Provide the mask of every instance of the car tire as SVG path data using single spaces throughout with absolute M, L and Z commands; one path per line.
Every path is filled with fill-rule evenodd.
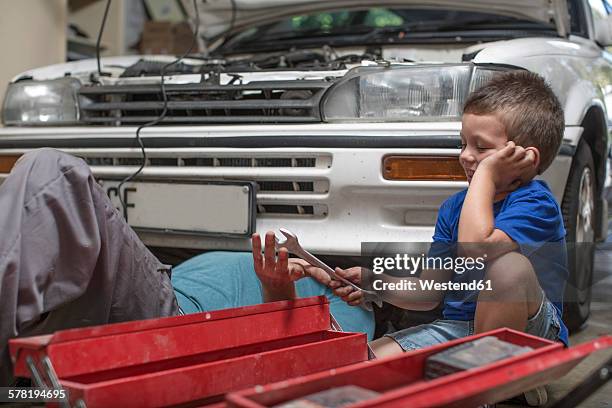
M 577 148 L 569 175 L 562 204 L 562 210 L 568 245 L 568 262 L 569 276 L 564 295 L 564 308 L 563 319 L 570 332 L 574 332 L 580 329 L 589 317 L 590 311 L 592 291 L 594 256 L 594 224 L 596 216 L 595 211 L 595 170 L 594 162 L 590 147 L 582 140 Z

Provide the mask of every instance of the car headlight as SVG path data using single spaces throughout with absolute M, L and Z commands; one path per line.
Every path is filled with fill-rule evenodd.
M 79 119 L 78 92 L 81 85 L 79 80 L 72 78 L 61 78 L 59 79 L 42 81 L 24 80 L 10 84 L 6 92 L 3 108 L 3 124 L 8 125 L 47 125 L 77 123 Z
M 333 86 L 325 97 L 322 103 L 324 119 L 329 122 L 338 121 L 409 121 L 460 120 L 463 105 L 469 93 L 486 83 L 493 75 L 509 68 L 501 67 L 481 67 L 470 64 L 439 64 L 437 65 L 419 66 L 393 65 L 385 67 L 359 67 L 352 70 L 338 83 Z

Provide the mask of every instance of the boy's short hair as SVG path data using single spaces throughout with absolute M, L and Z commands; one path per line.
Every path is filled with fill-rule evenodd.
M 536 147 L 540 153 L 540 165 L 537 173 L 542 173 L 553 161 L 561 145 L 565 126 L 563 108 L 550 87 L 541 76 L 531 72 L 522 70 L 516 70 L 502 73 L 495 76 L 486 84 L 469 95 L 465 104 L 463 113 L 482 115 L 497 114 L 504 126 L 508 139 L 523 147 Z

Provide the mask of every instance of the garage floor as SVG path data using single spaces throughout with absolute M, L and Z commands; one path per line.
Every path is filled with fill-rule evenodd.
M 572 336 L 569 341 L 575 344 L 606 334 L 612 333 L 612 232 L 608 238 L 607 242 L 599 247 L 596 254 L 593 295 L 592 314 L 584 330 Z M 553 399 L 558 399 L 572 389 L 574 385 L 591 372 L 597 363 L 612 356 L 612 350 L 607 350 L 587 358 L 569 374 L 564 378 L 550 386 L 549 395 Z M 612 407 L 612 382 L 608 382 L 599 392 L 582 404 L 583 407 L 595 408 L 604 407 Z
M 595 263 L 592 313 L 584 329 L 570 337 L 570 343 L 574 345 L 603 335 L 612 333 L 612 218 L 609 227 L 610 233 L 606 242 L 599 245 L 596 252 Z M 567 375 L 561 379 L 551 384 L 547 387 L 549 395 L 548 407 L 564 396 L 569 392 L 589 374 L 594 370 L 595 366 L 612 357 L 612 350 L 607 350 L 595 354 L 584 360 Z M 591 408 L 612 407 L 612 381 L 600 389 L 599 392 L 584 402 L 580 407 Z M 510 407 L 510 405 L 503 405 L 503 407 Z

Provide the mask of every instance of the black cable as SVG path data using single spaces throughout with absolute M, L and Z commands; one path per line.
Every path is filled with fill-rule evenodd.
M 100 76 L 104 75 L 103 74 L 101 70 L 100 53 L 101 40 L 107 19 L 108 14 L 110 6 L 112 0 L 108 0 L 106 5 L 97 40 L 96 45 L 96 54 L 98 74 Z
M 168 110 L 168 98 L 165 86 L 165 71 L 172 66 L 177 64 L 190 54 L 195 46 L 198 38 L 200 21 L 198 13 L 197 0 L 193 0 L 193 4 L 196 18 L 196 24 L 193 37 L 192 42 L 188 50 L 175 60 L 163 66 L 160 71 L 161 79 L 160 87 L 163 100 L 163 108 L 161 114 L 155 119 L 139 126 L 136 131 L 136 140 L 141 149 L 141 153 L 142 161 L 139 168 L 132 174 L 123 179 L 119 184 L 117 189 L 119 193 L 118 195 L 123 210 L 124 216 L 127 221 L 127 206 L 122 197 L 121 190 L 124 184 L 132 180 L 140 174 L 146 165 L 147 157 L 144 143 L 140 135 L 141 130 L 147 127 L 156 125 L 162 121 L 166 117 Z
M 203 36 L 204 41 L 211 41 L 211 38 L 215 38 L 218 39 L 225 36 L 229 35 L 234 28 L 237 17 L 238 8 L 237 7 L 236 0 L 230 0 L 231 10 L 231 15 L 229 24 L 227 29 L 220 34 L 216 36 L 210 37 Z M 206 60 L 210 59 L 207 52 L 206 57 L 198 56 L 193 57 Z M 222 40 L 225 44 L 226 39 Z M 205 4 L 207 0 L 203 0 Z
M 231 15 L 229 24 L 227 29 L 225 30 L 220 34 L 216 36 L 210 37 L 213 38 L 221 38 L 230 35 L 234 28 L 237 17 L 237 11 L 238 13 L 237 5 L 235 0 L 230 0 L 231 10 Z M 223 40 L 224 44 L 225 43 L 227 39 L 225 37 Z M 204 37 L 205 40 L 210 40 L 210 38 Z
M 230 34 L 232 30 L 233 31 L 235 24 L 237 16 L 237 6 L 235 0 L 230 0 L 232 11 L 230 23 L 225 35 Z

